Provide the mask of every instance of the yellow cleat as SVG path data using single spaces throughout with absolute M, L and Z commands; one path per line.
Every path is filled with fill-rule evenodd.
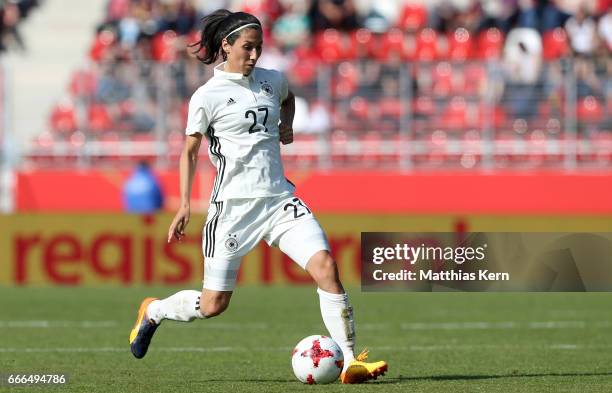
M 383 375 L 388 369 L 388 365 L 385 361 L 371 362 L 366 362 L 369 351 L 365 349 L 353 360 L 345 371 L 340 374 L 340 379 L 343 384 L 358 384 L 373 379 L 377 379 L 378 375 Z
M 146 311 L 149 304 L 153 301 L 159 299 L 150 297 L 144 299 L 141 304 L 138 311 L 136 322 L 133 329 L 131 330 L 129 340 L 131 351 L 135 357 L 140 359 L 146 355 L 152 337 L 159 324 L 156 324 L 153 320 L 149 320 Z

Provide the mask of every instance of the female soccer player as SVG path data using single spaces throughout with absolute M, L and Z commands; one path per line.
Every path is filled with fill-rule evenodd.
M 208 141 L 210 158 L 217 170 L 203 237 L 204 275 L 202 291 L 183 290 L 165 299 L 147 298 L 141 303 L 135 325 L 130 335 L 131 351 L 137 359 L 145 356 L 153 334 L 163 320 L 189 321 L 217 316 L 228 307 L 234 288 L 241 259 L 263 239 L 270 245 L 278 247 L 309 273 L 317 284 L 322 318 L 331 336 L 343 350 L 345 362 L 341 377 L 342 383 L 360 383 L 384 373 L 387 369 L 386 361 L 366 362 L 367 350 L 354 357 L 354 323 L 348 298 L 339 279 L 336 263 L 330 255 L 326 236 L 311 211 L 294 193 L 294 187 L 284 176 L 279 143 L 287 144 L 293 141 L 294 96 L 288 88 L 286 79 L 280 72 L 254 67 L 262 52 L 262 28 L 258 19 L 247 13 L 218 10 L 204 18 L 198 52 L 204 48 L 204 56 L 198 58 L 205 64 L 213 64 L 220 54 L 225 61 L 214 68 L 214 76 L 194 93 L 189 104 L 185 146 L 180 159 L 180 181 L 181 205 L 169 228 L 168 241 L 183 239 L 190 216 L 190 195 L 200 147 L 203 135 Z

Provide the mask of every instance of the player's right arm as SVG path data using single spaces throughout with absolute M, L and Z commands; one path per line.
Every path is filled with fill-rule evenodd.
M 179 163 L 180 193 L 181 201 L 179 209 L 174 218 L 169 229 L 168 236 L 168 243 L 173 239 L 180 240 L 185 236 L 185 230 L 190 218 L 190 198 L 192 187 L 193 179 L 197 168 L 198 154 L 202 139 L 202 134 L 198 133 L 186 136 L 183 150 L 181 154 Z

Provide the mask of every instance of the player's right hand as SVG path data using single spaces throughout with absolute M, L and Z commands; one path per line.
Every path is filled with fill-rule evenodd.
M 170 243 L 173 238 L 179 241 L 185 236 L 185 230 L 189 222 L 190 216 L 190 207 L 181 207 L 175 216 L 170 226 L 168 234 L 168 243 Z

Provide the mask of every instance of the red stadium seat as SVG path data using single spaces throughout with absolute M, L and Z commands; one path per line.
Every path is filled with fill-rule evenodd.
M 89 127 L 90 131 L 96 132 L 100 132 L 109 130 L 113 127 L 113 122 L 109 113 L 107 109 L 104 105 L 100 104 L 92 104 L 89 108 L 88 113 L 88 117 Z
M 416 59 L 417 43 L 417 35 L 413 31 L 408 33 L 404 34 L 404 41 L 403 45 L 404 49 L 404 59 L 408 60 L 412 60 Z
M 380 38 L 376 40 L 378 45 L 377 44 L 374 51 L 374 56 L 377 60 L 384 61 L 394 58 L 404 59 L 405 55 L 404 40 L 404 33 L 399 29 L 393 28 L 384 33 Z
M 69 139 L 71 147 L 75 148 L 79 148 L 83 146 L 85 144 L 86 140 L 85 134 L 81 131 L 76 131 L 70 135 Z
M 562 126 L 561 119 L 557 118 L 548 118 L 544 126 L 548 134 L 557 138 L 559 138 L 563 136 L 562 131 Z
M 372 32 L 369 29 L 361 28 L 350 32 L 350 43 L 346 49 L 345 56 L 348 59 L 352 59 L 373 57 L 376 51 L 376 45 L 378 44 L 378 40 L 374 39 Z
M 112 21 L 118 21 L 124 18 L 129 15 L 130 0 L 109 0 L 107 6 L 108 19 Z
M 427 23 L 428 16 L 427 14 L 427 10 L 424 5 L 418 4 L 405 4 L 402 8 L 398 22 L 398 27 L 406 31 L 416 31 L 424 27 Z
M 327 63 L 335 63 L 341 60 L 345 57 L 345 52 L 342 35 L 337 29 L 327 29 L 315 35 L 315 48 L 321 60 Z
M 379 100 L 378 105 L 378 114 L 382 117 L 391 117 L 389 118 L 399 119 L 402 113 L 401 102 L 398 98 L 394 97 L 384 97 Z
M 292 84 L 300 86 L 308 85 L 316 81 L 317 73 L 317 66 L 319 62 L 319 58 L 315 51 L 310 45 L 302 44 L 295 48 L 293 52 L 293 56 L 296 60 L 291 65 L 291 71 L 288 75 Z
M 69 86 L 69 90 L 73 96 L 82 96 L 86 97 L 91 96 L 94 94 L 97 88 L 97 77 L 95 73 L 91 71 L 85 70 L 78 70 L 72 74 Z
M 432 67 L 432 90 L 434 95 L 441 96 L 447 96 L 453 92 L 453 79 L 452 67 L 450 63 L 446 62 L 441 62 Z
M 52 131 L 58 133 L 71 133 L 76 131 L 78 127 L 77 124 L 77 118 L 75 109 L 74 105 L 70 102 L 64 102 L 56 105 L 53 109 L 51 113 L 50 119 L 50 123 Z
M 424 61 L 431 61 L 435 60 L 438 56 L 438 40 L 437 33 L 433 29 L 429 28 L 425 28 L 418 33 L 416 41 L 416 51 L 415 55 L 417 60 Z
M 363 132 L 372 131 L 372 126 L 371 121 L 373 118 L 371 103 L 366 98 L 359 96 L 354 96 L 348 101 L 348 105 L 344 119 L 341 120 L 344 129 L 350 133 L 354 133 L 358 135 Z
M 256 16 L 261 19 L 264 19 L 274 21 L 282 14 L 282 10 L 280 2 L 276 1 L 266 0 L 248 0 L 244 1 L 239 1 L 241 11 L 249 13 Z
M 451 100 L 445 109 L 442 115 L 441 122 L 441 126 L 445 129 L 453 131 L 454 130 L 462 130 L 466 128 L 468 124 L 467 118 L 467 114 L 466 110 L 467 106 L 465 100 L 462 96 L 454 96 Z
M 507 123 L 507 115 L 505 110 L 503 106 L 499 105 L 493 108 L 493 128 L 494 126 L 497 130 L 498 129 L 504 126 L 503 125 Z
M 348 110 L 344 105 L 331 105 L 328 111 L 330 116 L 331 122 L 331 126 L 332 130 L 340 130 L 344 131 L 348 129 L 347 113 Z
M 367 100 L 360 96 L 356 96 L 351 99 L 349 105 L 349 110 L 350 108 L 349 114 L 351 118 L 360 121 L 365 121 L 369 120 L 370 116 L 370 106 Z
M 122 117 L 127 117 L 131 116 L 135 113 L 136 109 L 136 106 L 133 100 L 126 100 L 124 101 L 123 101 L 118 104 L 119 114 Z
M 448 35 L 448 51 L 446 57 L 453 61 L 464 61 L 468 59 L 472 54 L 473 50 L 472 45 L 473 47 L 471 36 L 467 29 L 462 27 L 457 29 L 453 32 Z
M 484 64 L 480 62 L 469 62 L 463 69 L 463 73 L 464 83 L 463 90 L 465 95 L 478 95 L 482 90 L 486 81 L 487 73 Z
M 50 132 L 44 132 L 40 134 L 34 139 L 34 143 L 35 147 L 44 149 L 48 149 L 52 148 L 55 142 L 53 136 Z
M 108 55 L 109 51 L 116 42 L 116 34 L 113 30 L 106 29 L 99 32 L 96 36 L 90 48 L 90 58 L 95 61 L 98 62 L 104 59 Z
M 151 44 L 151 53 L 152 57 L 155 61 L 165 63 L 169 63 L 175 61 L 177 57 L 177 32 L 170 30 L 164 31 L 166 32 L 156 34 L 153 38 Z
M 426 117 L 433 116 L 436 110 L 435 105 L 431 97 L 427 96 L 420 96 L 415 100 L 413 102 L 412 109 L 414 114 L 418 116 L 422 116 Z
M 475 119 L 477 128 L 481 129 L 487 125 L 495 129 L 502 129 L 507 122 L 507 117 L 504 108 L 501 106 L 495 106 L 491 108 L 488 104 L 484 103 L 479 103 L 475 111 Z
M 394 134 L 398 132 L 400 128 L 400 120 L 402 113 L 401 101 L 396 97 L 382 97 L 375 106 L 377 110 L 375 114 L 376 121 L 375 122 L 376 126 L 379 131 L 385 131 Z
M 539 103 L 538 113 L 538 117 L 542 120 L 547 122 L 553 119 L 560 120 L 565 112 L 564 107 L 564 102 L 555 102 L 548 100 L 544 100 Z
M 476 57 L 480 59 L 487 59 L 500 58 L 501 56 L 504 44 L 504 35 L 499 29 L 495 28 L 490 28 L 480 33 L 477 39 Z
M 472 130 L 481 129 L 483 128 L 483 124 L 481 122 L 481 117 L 480 113 L 481 105 L 480 101 L 467 100 L 465 110 L 465 123 L 466 127 Z
M 599 123 L 603 118 L 603 113 L 604 111 L 602 105 L 594 96 L 588 96 L 580 100 L 579 99 L 577 110 L 577 117 L 580 122 L 591 123 Z
M 564 29 L 559 27 L 550 31 L 545 32 L 543 35 L 543 55 L 544 59 L 548 60 L 552 60 L 560 58 L 568 55 L 570 51 L 569 46 L 567 34 Z
M 347 97 L 353 94 L 357 90 L 358 84 L 359 74 L 357 69 L 352 63 L 348 62 L 341 62 L 338 67 L 338 76 L 332 80 L 332 90 L 333 94 L 337 97 Z
M 291 69 L 292 72 L 291 77 L 291 82 L 296 85 L 301 86 L 309 85 L 315 81 L 317 76 L 317 62 L 311 61 L 305 60 L 307 61 L 299 61 L 294 64 Z
M 464 133 L 461 139 L 462 143 L 465 147 L 465 150 L 472 152 L 480 151 L 480 145 L 482 141 L 481 135 L 478 130 L 471 130 Z

